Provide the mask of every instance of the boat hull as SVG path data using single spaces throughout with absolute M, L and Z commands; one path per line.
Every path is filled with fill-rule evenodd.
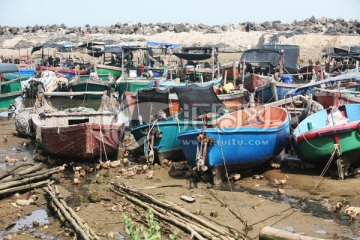
M 329 128 L 327 132 L 323 132 L 324 137 L 319 136 L 314 139 L 309 139 L 301 141 L 297 140 L 296 151 L 299 157 L 304 161 L 311 162 L 322 166 L 326 164 L 329 160 L 334 150 L 334 144 L 340 144 L 340 149 L 341 159 L 346 161 L 349 164 L 356 162 L 360 153 L 360 135 L 358 129 L 360 121 L 358 121 L 346 126 L 346 132 L 340 133 L 335 133 L 333 128 Z
M 257 88 L 270 82 L 271 79 L 269 77 L 260 75 L 258 74 L 249 74 L 244 76 L 243 84 L 245 89 L 246 89 L 250 92 L 254 92 Z
M 263 103 L 276 102 L 274 101 L 280 100 L 286 98 L 287 93 L 292 90 L 300 86 L 297 84 L 293 84 L 273 83 L 268 83 L 268 84 L 258 87 L 255 94 L 256 98 L 262 102 Z M 273 92 L 272 88 L 272 84 L 275 84 L 276 94 Z
M 117 79 L 122 75 L 122 71 L 120 67 L 111 66 L 105 65 L 96 65 L 95 68 L 98 75 L 111 74 Z
M 107 83 L 105 82 L 93 81 L 84 80 L 86 81 L 81 81 L 77 83 L 73 83 L 71 86 L 72 91 L 75 92 L 102 92 L 110 90 L 110 85 Z M 99 99 L 103 96 L 101 95 L 85 95 L 86 99 Z M 85 97 L 83 96 L 74 96 L 74 98 L 78 98 L 82 99 Z
M 147 89 L 150 81 L 144 81 L 128 80 L 130 81 L 125 81 L 117 83 L 117 88 L 119 96 L 123 96 L 121 95 L 125 92 L 130 92 L 134 93 L 142 89 Z
M 41 139 L 40 144 L 46 152 L 52 155 L 60 157 L 87 159 L 92 159 L 98 157 L 102 154 L 104 154 L 104 147 L 108 156 L 116 153 L 119 146 L 121 134 L 123 130 L 122 126 L 116 125 L 101 125 L 93 123 L 86 123 L 63 127 L 41 127 L 36 130 L 41 132 Z
M 341 158 L 344 165 L 348 165 L 358 161 L 358 157 L 360 153 L 360 131 L 359 127 L 360 121 L 360 104 L 346 104 L 348 105 L 339 106 L 338 109 L 342 116 L 346 117 L 347 120 L 336 124 L 336 120 L 339 116 L 331 116 L 332 112 L 328 109 L 323 110 L 312 115 L 303 120 L 294 131 L 293 137 L 295 141 L 295 149 L 300 159 L 307 162 L 311 162 L 315 164 L 324 166 L 330 158 L 335 148 L 338 146 L 339 150 L 338 154 L 335 155 L 334 159 Z M 328 121 L 332 121 L 334 126 L 329 126 Z
M 154 142 L 153 147 L 156 160 L 157 158 L 161 164 L 164 159 L 168 159 L 174 161 L 181 161 L 185 160 L 180 139 L 178 139 L 178 134 L 185 131 L 190 130 L 197 129 L 201 129 L 204 123 L 200 121 L 165 121 L 163 122 L 157 122 L 154 128 L 156 131 L 152 133 L 154 136 Z M 143 145 L 146 141 L 148 133 L 149 125 L 145 124 L 137 127 L 132 130 L 132 133 L 139 145 Z M 152 137 L 149 135 L 150 139 Z
M 287 111 L 281 108 L 269 107 L 260 107 L 250 109 L 237 111 L 216 119 L 216 123 L 211 124 L 218 127 L 196 130 L 191 130 L 179 134 L 185 156 L 190 165 L 197 165 L 199 153 L 205 161 L 205 165 L 210 167 L 227 166 L 232 171 L 241 169 L 254 167 L 267 161 L 279 154 L 285 147 L 288 143 L 290 132 L 290 121 Z M 264 114 L 266 120 L 260 124 L 249 124 L 250 119 L 255 116 L 261 116 L 258 114 Z M 206 147 L 199 145 L 198 139 L 208 139 Z M 201 152 L 201 148 L 206 149 Z

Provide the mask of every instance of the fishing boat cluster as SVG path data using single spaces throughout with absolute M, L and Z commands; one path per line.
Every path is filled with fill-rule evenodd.
M 277 156 L 284 153 L 297 155 L 299 161 L 312 163 L 330 172 L 335 172 L 335 176 L 341 179 L 356 173 L 360 160 L 357 156 L 360 152 L 360 107 L 359 86 L 360 76 L 358 62 L 360 55 L 360 47 L 345 49 L 336 48 L 322 58 L 325 63 L 309 61 L 308 65 L 298 68 L 299 50 L 297 45 L 265 45 L 260 49 L 249 49 L 239 55 L 239 61 L 221 65 L 217 59 L 221 53 L 217 47 L 210 46 L 198 47 L 182 47 L 176 44 L 149 41 L 145 46 L 111 45 L 95 42 L 90 42 L 79 46 L 68 44 L 48 44 L 34 47 L 30 53 L 42 52 L 37 60 L 32 57 L 19 58 L 15 64 L 4 59 L 0 66 L 1 80 L 0 108 L 15 113 L 16 127 L 20 134 L 33 136 L 47 155 L 69 159 L 116 159 L 118 149 L 124 147 L 124 140 L 135 139 L 148 164 L 173 162 L 186 160 L 191 168 L 201 173 L 208 172 L 212 174 L 214 183 L 220 183 L 229 173 L 254 168 L 272 160 Z M 59 110 L 48 104 L 49 100 L 60 97 L 90 101 L 102 99 L 98 110 L 81 106 Z M 23 110 L 13 103 L 20 98 L 36 98 L 34 106 Z M 61 58 L 45 53 L 47 49 L 55 49 L 67 58 Z M 76 61 L 76 54 L 88 54 L 92 61 Z

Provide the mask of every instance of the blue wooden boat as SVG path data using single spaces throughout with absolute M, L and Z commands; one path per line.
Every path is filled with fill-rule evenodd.
M 347 104 L 334 108 L 326 109 L 316 113 L 308 117 L 300 123 L 298 127 L 294 130 L 293 137 L 296 151 L 300 159 L 305 162 L 309 162 L 323 167 L 332 160 L 330 163 L 336 168 L 338 177 L 343 178 L 349 174 L 349 169 L 353 163 L 359 162 L 360 146 L 360 104 Z M 334 155 L 332 159 L 330 157 Z
M 20 71 L 15 72 L 7 73 L 4 74 L 4 79 L 7 80 L 12 80 L 20 78 L 22 80 L 26 80 L 34 76 L 35 72 L 35 70 L 30 68 L 22 68 L 18 70 Z
M 288 83 L 273 81 L 259 87 L 255 90 L 255 97 L 263 103 L 265 103 L 274 102 L 285 98 L 290 91 L 300 87 L 303 84 Z
M 146 116 L 157 116 L 153 121 L 134 127 L 132 133 L 139 144 L 144 146 L 144 151 L 150 162 L 158 159 L 161 164 L 165 158 L 174 161 L 185 160 L 182 152 L 181 141 L 177 137 L 179 133 L 189 130 L 199 129 L 203 126 L 203 122 L 199 116 L 210 115 L 207 113 L 214 112 L 211 116 L 216 117 L 218 112 L 220 113 L 224 106 L 215 93 L 212 85 L 204 86 L 199 86 L 195 84 L 173 88 L 178 97 L 183 112 L 179 113 L 167 118 L 165 115 L 169 113 L 170 104 L 168 103 L 169 99 L 169 92 L 161 94 L 165 96 L 158 96 L 150 98 L 150 95 L 140 96 L 137 98 L 145 100 L 138 102 L 131 119 L 145 119 L 137 115 Z M 156 104 L 155 100 L 159 101 Z M 138 94 L 142 94 L 140 91 Z
M 288 141 L 290 134 L 290 119 L 287 110 L 282 108 L 269 106 L 258 106 L 258 107 L 241 110 L 220 117 L 206 125 L 201 129 L 186 131 L 178 134 L 178 136 L 182 143 L 184 155 L 191 166 L 198 166 L 198 170 L 205 170 L 210 167 L 215 174 L 214 179 L 214 184 L 221 182 L 225 175 L 225 165 L 229 172 L 247 168 L 255 167 L 268 161 L 279 154 L 285 147 Z

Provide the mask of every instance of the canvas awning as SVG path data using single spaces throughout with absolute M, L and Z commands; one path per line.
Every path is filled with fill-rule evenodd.
M 18 67 L 14 64 L 6 63 L 0 63 L 0 73 L 8 73 L 19 72 L 19 71 Z

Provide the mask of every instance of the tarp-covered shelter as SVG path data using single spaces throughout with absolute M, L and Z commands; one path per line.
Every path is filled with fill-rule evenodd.
M 181 107 L 184 111 L 184 117 L 187 118 L 192 119 L 204 114 L 209 113 L 217 113 L 221 112 L 221 110 L 225 108 L 224 104 L 220 101 L 213 88 L 213 85 L 211 84 L 204 86 L 200 86 L 196 84 L 188 84 L 190 85 L 183 86 L 173 87 L 174 92 L 177 94 Z
M 297 45 L 280 45 L 274 44 L 272 45 L 265 45 L 264 44 L 263 49 L 268 49 L 277 50 L 280 54 L 283 50 L 284 58 L 284 73 L 287 74 L 298 74 L 297 65 L 300 52 L 300 47 Z
M 328 57 L 337 61 L 341 61 L 346 59 L 353 60 L 360 60 L 360 47 L 350 47 L 349 49 L 335 48 L 330 52 L 323 55 L 323 57 Z
M 150 116 L 155 116 L 160 110 L 165 112 L 166 115 L 169 116 L 169 89 L 167 88 L 163 90 L 154 88 L 150 89 L 144 89 L 137 92 L 136 98 L 136 102 L 133 113 L 131 117 L 131 124 L 133 127 L 139 125 L 140 115 L 143 123 L 149 123 Z
M 44 48 L 54 48 L 58 49 L 59 52 L 68 52 L 73 50 L 77 48 L 77 47 L 71 44 L 64 44 L 50 43 L 46 43 L 48 44 L 44 44 L 33 47 L 32 51 L 31 49 L 31 54 Z
M 174 53 L 174 55 L 180 58 L 187 60 L 200 61 L 204 60 L 209 59 L 212 57 L 212 52 L 214 48 L 213 47 L 205 46 L 203 47 L 183 47 L 181 53 Z M 194 51 L 192 52 L 189 51 Z
M 277 66 L 280 62 L 281 55 L 277 50 L 263 49 L 251 49 L 244 51 L 240 59 L 241 64 L 242 63 L 257 63 L 261 65 L 263 67 L 273 67 Z

